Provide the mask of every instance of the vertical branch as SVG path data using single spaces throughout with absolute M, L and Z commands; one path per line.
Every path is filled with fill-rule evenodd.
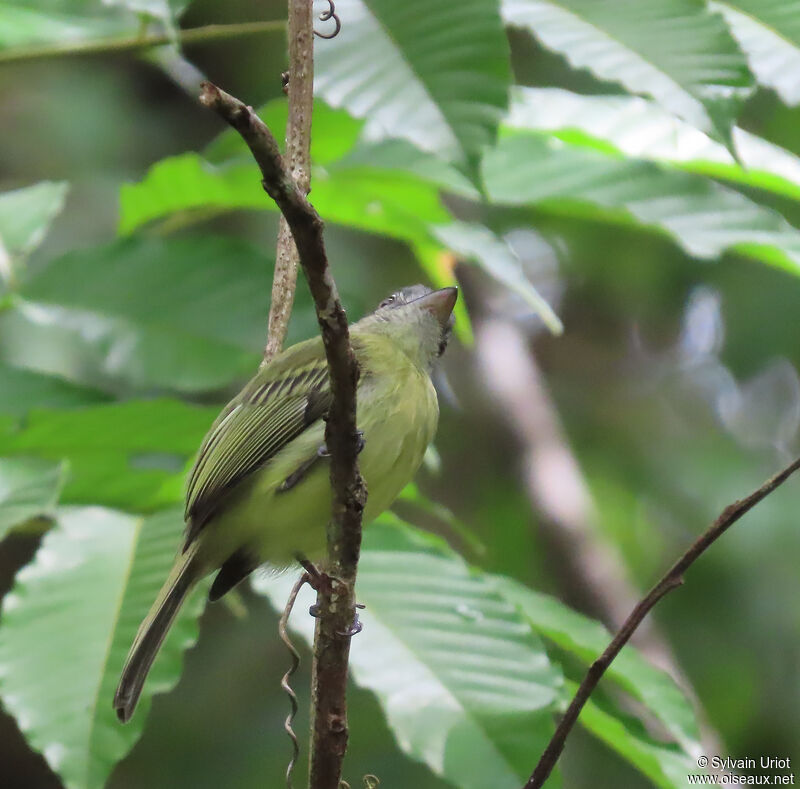
M 356 428 L 356 392 L 359 368 L 350 343 L 348 323 L 328 263 L 323 236 L 323 223 L 284 164 L 274 137 L 250 107 L 210 83 L 202 84 L 201 102 L 224 118 L 242 137 L 260 167 L 264 189 L 277 204 L 293 235 L 300 261 L 314 301 L 326 355 L 333 399 L 326 426 L 325 439 L 331 456 L 332 518 L 328 527 L 328 583 L 320 583 L 318 591 L 319 617 L 315 639 L 312 685 L 312 735 L 310 777 L 310 789 L 338 789 L 347 742 L 346 691 L 350 636 L 355 618 L 355 598 L 354 587 L 361 541 L 361 520 L 366 498 L 366 488 L 358 468 L 359 439 Z
M 288 66 L 286 89 L 288 96 L 288 114 L 285 138 L 285 153 L 289 170 L 303 196 L 310 192 L 310 145 L 313 110 L 313 39 L 312 0 L 289 0 L 287 37 L 288 51 Z M 261 366 L 265 365 L 280 352 L 287 334 L 296 288 L 299 255 L 286 218 L 280 214 L 268 323 L 268 334 Z M 288 600 L 279 632 L 292 657 L 292 665 L 280 684 L 290 698 L 291 712 L 285 723 L 285 728 L 292 742 L 293 754 L 286 771 L 287 787 L 292 788 L 292 773 L 299 754 L 299 743 L 292 726 L 297 709 L 297 698 L 288 681 L 299 665 L 299 655 L 288 634 L 287 623 L 301 582 L 297 582 Z
M 313 100 L 313 24 L 311 0 L 289 0 L 288 31 L 289 68 L 288 73 L 288 115 L 285 152 L 286 163 L 300 190 L 306 196 L 310 190 L 310 146 Z M 297 249 L 285 216 L 280 216 L 268 327 L 268 337 L 261 366 L 269 362 L 282 348 L 286 335 L 294 299 L 299 259 Z

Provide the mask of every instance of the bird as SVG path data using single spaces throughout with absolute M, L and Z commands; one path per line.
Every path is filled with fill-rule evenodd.
M 263 367 L 222 410 L 204 438 L 187 481 L 185 509 L 185 535 L 171 571 L 138 630 L 123 667 L 113 703 L 118 719 L 125 724 L 134 712 L 150 668 L 184 600 L 200 580 L 216 571 L 208 599 L 215 602 L 262 565 L 281 572 L 297 562 L 314 560 L 325 556 L 327 524 L 332 514 L 328 454 L 325 445 L 325 420 L 332 401 L 325 351 L 320 335 L 284 350 Z M 454 286 L 433 290 L 420 284 L 403 288 L 382 300 L 376 309 L 350 327 L 351 344 L 359 367 L 356 422 L 361 435 L 360 469 L 369 491 L 362 521 L 367 524 L 388 508 L 416 473 L 438 426 L 439 407 L 430 372 L 450 340 L 458 291 Z

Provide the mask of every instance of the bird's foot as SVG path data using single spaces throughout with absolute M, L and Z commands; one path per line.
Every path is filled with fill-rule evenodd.
M 296 558 L 304 569 L 306 582 L 317 592 L 323 591 L 327 595 L 331 594 L 336 583 L 341 583 L 338 579 L 321 570 L 303 555 L 298 554 Z M 364 604 L 356 603 L 353 621 L 345 632 L 337 631 L 337 634 L 343 637 L 351 637 L 362 631 L 363 627 L 357 612 L 365 608 Z M 315 603 L 309 607 L 309 614 L 316 618 L 320 616 L 321 610 L 320 605 Z

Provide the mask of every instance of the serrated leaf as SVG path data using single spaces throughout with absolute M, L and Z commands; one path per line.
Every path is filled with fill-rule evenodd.
M 671 112 L 731 146 L 730 132 L 743 100 L 753 85 L 744 56 L 719 15 L 710 13 L 702 0 L 516 0 L 502 0 L 503 15 L 508 23 L 529 30 L 548 48 L 564 55 L 574 68 L 586 68 L 601 79 L 616 82 L 632 93 L 650 96 Z
M 625 646 L 607 670 L 605 675 L 641 701 L 686 751 L 698 751 L 699 729 L 695 713 L 691 703 L 669 675 L 651 665 L 631 646 Z M 509 578 L 495 577 L 497 587 L 506 598 L 519 606 L 537 632 L 589 665 L 606 649 L 612 636 L 602 624 L 574 611 L 552 597 L 529 589 Z
M 795 0 L 726 0 L 722 2 L 711 2 L 709 6 L 722 14 L 747 57 L 750 68 L 760 83 L 775 90 L 784 102 L 791 105 L 800 104 L 800 17 L 800 3 Z
M 532 755 L 543 749 L 553 729 L 552 715 L 561 684 L 561 673 L 550 663 L 538 638 L 513 606 L 504 601 L 487 577 L 467 567 L 463 560 L 439 540 L 386 515 L 365 530 L 357 588 L 358 600 L 367 606 L 361 614 L 364 629 L 351 645 L 350 665 L 355 682 L 375 692 L 401 749 L 462 789 L 516 789 L 528 777 Z M 266 593 L 275 607 L 282 611 L 293 578 L 256 578 L 256 589 Z M 313 621 L 302 613 L 313 597 L 298 599 L 292 624 L 309 641 L 313 636 Z
M 800 262 L 800 233 L 774 211 L 758 204 L 741 194 L 694 174 L 666 169 L 650 162 L 631 160 L 567 145 L 561 140 L 530 133 L 521 133 L 504 139 L 485 158 L 483 171 L 488 194 L 494 203 L 512 206 L 529 206 L 574 217 L 582 215 L 617 224 L 657 229 L 669 235 L 690 254 L 702 258 L 714 258 L 729 249 L 797 273 Z
M 204 606 L 201 590 L 189 599 L 169 634 L 149 676 L 138 712 L 125 727 L 118 722 L 112 707 L 113 694 L 126 655 L 139 624 L 154 599 L 157 585 L 167 576 L 183 526 L 180 512 L 165 512 L 146 519 L 96 508 L 60 510 L 56 527 L 46 535 L 33 561 L 19 572 L 11 592 L 4 598 L 0 624 L 0 697 L 6 710 L 14 716 L 29 745 L 43 756 L 69 789 L 100 789 L 115 765 L 132 747 L 141 734 L 152 694 L 172 688 L 180 675 L 182 652 L 197 639 L 196 619 Z
M 69 465 L 68 477 L 61 499 L 69 503 L 98 503 L 138 511 L 150 511 L 181 501 L 185 466 L 197 450 L 218 409 L 193 406 L 171 400 L 151 400 L 120 403 L 58 411 L 31 411 L 21 428 L 10 424 L 5 430 L 0 422 L 0 456 L 31 456 L 57 461 L 67 458 Z
M 578 721 L 589 732 L 607 745 L 651 780 L 655 786 L 665 789 L 683 789 L 687 784 L 687 774 L 697 773 L 695 759 L 675 746 L 657 742 L 647 735 L 636 722 L 617 711 L 613 714 L 607 711 L 590 699 L 583 708 Z M 571 697 L 577 689 L 577 685 L 566 681 L 565 686 Z
M 52 515 L 54 511 L 64 480 L 66 468 L 63 462 L 50 462 L 33 458 L 0 458 L 0 541 L 15 526 L 35 517 Z
M 557 335 L 563 333 L 563 324 L 545 299 L 541 296 L 525 274 L 520 261 L 508 244 L 484 226 L 459 222 L 453 222 L 449 224 L 435 227 L 433 231 L 438 239 L 456 253 L 476 262 L 491 276 L 522 297 L 552 333 Z
M 130 239 L 66 255 L 54 261 L 21 288 L 22 300 L 0 316 L 0 355 L 17 365 L 65 376 L 113 390 L 131 387 L 140 390 L 167 389 L 190 392 L 220 388 L 255 372 L 264 338 L 272 262 L 257 248 L 231 238 L 196 236 L 184 239 Z M 311 324 L 309 304 L 300 298 L 298 317 Z
M 637 97 L 617 96 L 586 96 L 555 88 L 535 88 L 517 87 L 512 93 L 512 106 L 504 128 L 549 131 L 572 146 L 608 151 L 610 147 L 628 156 L 670 163 L 682 169 L 800 200 L 800 158 L 786 150 L 738 127 L 733 128 L 733 138 L 741 165 L 735 162 L 727 148 L 696 128 L 668 113 L 657 104 Z
M 333 107 L 344 107 L 354 116 L 368 119 L 368 133 L 372 136 L 400 137 L 465 167 L 474 164 L 481 149 L 493 141 L 499 120 L 507 104 L 507 92 L 510 81 L 509 52 L 496 0 L 439 0 L 433 13 L 428 0 L 412 0 L 401 5 L 389 0 L 340 0 L 335 11 L 345 23 L 337 37 L 317 47 L 315 54 L 315 88 Z

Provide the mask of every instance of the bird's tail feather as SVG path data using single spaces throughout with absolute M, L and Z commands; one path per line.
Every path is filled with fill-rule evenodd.
M 141 624 L 126 659 L 113 703 L 118 717 L 123 723 L 129 720 L 134 711 L 150 668 L 176 616 L 188 594 L 200 578 L 196 556 L 196 543 L 179 557 L 146 617 Z

